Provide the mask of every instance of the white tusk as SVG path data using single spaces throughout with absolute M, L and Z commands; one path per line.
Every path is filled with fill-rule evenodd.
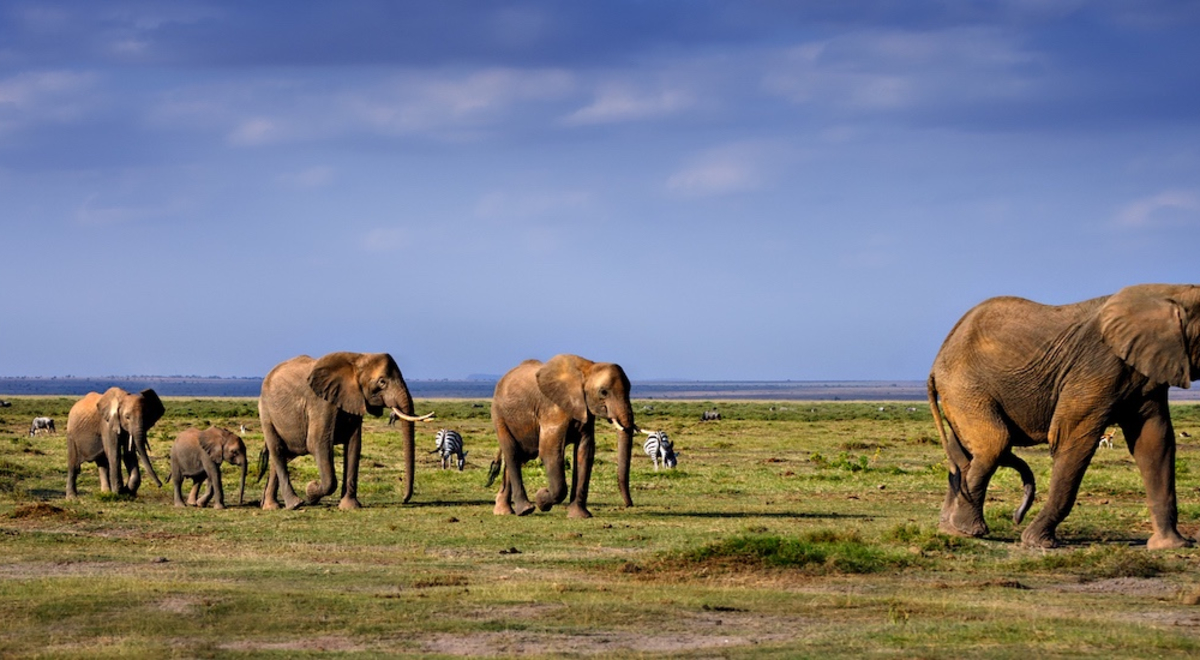
M 434 418 L 435 414 L 434 411 L 423 416 L 418 417 L 406 414 L 394 407 L 390 409 L 399 419 L 410 422 L 424 422 Z
M 614 419 L 610 419 L 610 423 L 619 431 L 624 432 L 626 429 L 618 422 Z

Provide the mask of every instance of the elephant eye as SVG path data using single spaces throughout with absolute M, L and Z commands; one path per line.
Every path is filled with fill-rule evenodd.
M 609 392 L 606 388 L 601 388 L 599 393 L 601 397 L 607 397 L 609 396 Z

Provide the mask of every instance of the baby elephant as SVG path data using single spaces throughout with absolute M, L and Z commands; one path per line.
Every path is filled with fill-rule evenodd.
M 212 427 L 203 431 L 193 428 L 185 429 L 175 440 L 170 452 L 171 478 L 173 483 L 175 505 L 180 507 L 188 505 L 205 506 L 215 493 L 216 498 L 214 509 L 225 509 L 220 468 L 222 461 L 240 466 L 241 470 L 238 504 L 243 504 L 243 500 L 248 464 L 245 445 L 239 436 L 223 428 Z M 185 503 L 182 494 L 182 485 L 184 478 L 193 478 L 194 486 Z M 203 496 L 197 497 L 201 485 L 207 478 L 209 486 Z

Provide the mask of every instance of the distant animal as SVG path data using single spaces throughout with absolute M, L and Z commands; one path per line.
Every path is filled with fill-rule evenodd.
M 32 420 L 30 431 L 30 437 L 34 437 L 38 431 L 45 431 L 50 434 L 56 434 L 55 422 L 52 418 L 46 417 L 37 417 Z
M 394 425 L 400 418 L 398 414 L 394 410 L 390 412 L 387 424 L 390 426 Z
M 12 403 L 6 400 L 0 400 L 0 407 L 10 407 Z
M 701 417 L 701 421 L 717 421 L 721 419 L 721 415 L 716 409 L 712 409 L 704 412 Z
M 660 459 L 665 467 L 674 469 L 677 465 L 677 455 L 673 449 L 673 444 L 664 430 L 649 433 L 643 445 L 644 452 L 652 459 L 655 471 L 659 471 L 659 463 Z
M 245 434 L 248 432 L 248 428 L 245 424 L 241 424 L 239 430 L 240 434 Z
M 1104 447 L 1109 449 L 1113 448 L 1112 438 L 1115 434 L 1115 431 L 1109 431 L 1100 436 L 1098 447 Z
M 239 505 L 243 503 L 248 463 L 245 446 L 241 438 L 224 428 L 211 427 L 201 431 L 192 427 L 180 433 L 170 451 L 171 481 L 173 485 L 175 506 L 180 507 L 191 505 L 203 507 L 215 496 L 214 509 L 225 509 L 220 467 L 223 461 L 240 467 Z M 194 485 L 185 503 L 182 494 L 182 485 L 185 478 L 192 478 Z M 206 492 L 198 497 L 200 486 L 205 483 L 209 484 Z
M 456 463 L 459 471 L 463 470 L 467 453 L 463 448 L 463 440 L 460 434 L 456 431 L 448 429 L 440 429 L 436 435 L 436 446 L 434 450 L 428 453 L 440 453 L 442 464 L 442 469 L 448 469 L 451 457 L 456 457 Z

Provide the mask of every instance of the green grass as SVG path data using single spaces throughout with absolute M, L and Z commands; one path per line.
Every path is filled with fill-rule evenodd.
M 1100 450 L 1082 485 L 1077 507 L 1059 529 L 1067 547 L 1055 551 L 1024 550 L 1010 516 L 1022 493 L 1016 474 L 1001 470 L 988 493 L 988 539 L 966 539 L 937 532 L 936 521 L 946 486 L 945 461 L 926 406 L 901 403 L 718 402 L 723 421 L 699 421 L 714 402 L 637 401 L 638 425 L 668 431 L 681 455 L 679 469 L 655 472 L 646 456 L 636 453 L 630 482 L 636 506 L 622 509 L 615 485 L 614 433 L 600 430 L 588 520 L 568 520 L 562 507 L 521 518 L 493 516 L 494 490 L 483 487 L 496 446 L 486 401 L 418 401 L 419 412 L 437 411 L 438 422 L 419 426 L 416 495 L 401 504 L 401 435 L 379 418 L 366 420 L 359 494 L 364 510 L 339 512 L 336 497 L 294 512 L 257 509 L 262 484 L 248 486 L 249 505 L 221 511 L 173 508 L 170 490 L 144 483 L 137 499 L 99 496 L 95 467 L 87 465 L 79 478 L 80 500 L 64 501 L 67 398 L 17 398 L 0 414 L 0 655 L 19 657 L 299 657 L 326 655 L 673 657 L 975 657 L 1052 656 L 1191 657 L 1200 651 L 1200 551 L 1148 552 L 1149 521 L 1138 471 L 1125 449 Z M 168 474 L 168 444 L 187 426 L 249 427 L 245 439 L 253 459 L 263 443 L 253 399 L 167 399 L 167 415 L 150 434 L 159 476 Z M 1194 537 L 1200 530 L 1200 482 L 1196 447 L 1183 438 L 1178 451 L 1181 529 Z M 442 470 L 432 450 L 434 432 L 443 425 L 463 432 L 469 453 L 465 471 Z M 1051 463 L 1046 447 L 1018 451 L 1031 464 L 1044 498 Z M 1175 428 L 1200 438 L 1200 406 L 1176 406 Z M 60 435 L 28 438 L 29 419 L 42 413 L 56 418 Z M 317 476 L 312 458 L 302 456 L 290 465 L 297 487 Z M 539 464 L 524 471 L 531 493 L 545 483 Z M 227 499 L 237 473 L 226 468 Z

